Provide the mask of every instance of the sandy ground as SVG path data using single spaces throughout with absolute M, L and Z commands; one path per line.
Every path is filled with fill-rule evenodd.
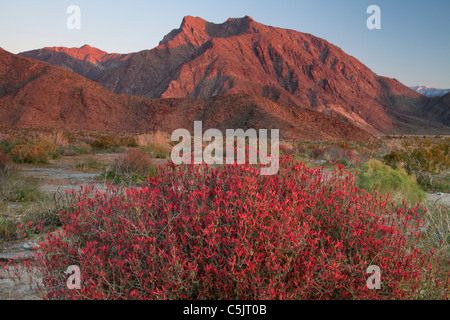
M 52 194 L 69 190 L 78 189 L 80 185 L 93 185 L 100 190 L 104 190 L 106 185 L 105 181 L 101 181 L 100 176 L 100 170 L 81 170 L 76 168 L 76 164 L 90 159 L 94 159 L 100 163 L 103 163 L 107 165 L 112 164 L 114 160 L 121 156 L 120 154 L 96 154 L 94 155 L 87 155 L 68 157 L 62 157 L 61 159 L 51 160 L 49 165 L 40 166 L 32 165 L 20 166 L 21 170 L 24 175 L 34 177 L 40 179 L 41 183 L 41 189 L 48 194 Z
M 428 193 L 427 196 L 427 200 L 432 203 L 440 204 L 448 206 L 450 206 L 450 194 L 446 193 Z

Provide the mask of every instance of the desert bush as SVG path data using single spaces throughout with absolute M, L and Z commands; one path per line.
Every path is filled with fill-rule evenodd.
M 325 150 L 322 148 L 316 148 L 312 149 L 312 158 L 315 159 L 323 158 L 325 154 Z
M 5 199 L 8 192 L 8 188 L 12 174 L 13 174 L 13 164 L 10 157 L 7 154 L 0 150 L 0 202 Z
M 427 221 L 428 223 L 427 228 L 427 232 L 428 236 L 425 242 L 431 249 L 436 248 L 436 249 L 444 252 L 445 254 L 450 255 L 450 207 L 445 205 L 433 203 L 427 205 Z M 450 265 L 447 266 L 450 268 Z
M 0 172 L 4 172 L 2 171 L 7 170 L 12 166 L 12 162 L 11 159 L 8 154 L 0 150 Z
M 114 147 L 119 147 L 120 145 L 119 141 L 113 137 L 109 136 L 101 136 L 92 142 L 91 145 L 93 148 L 100 149 L 104 149 Z
M 104 135 L 97 137 L 91 144 L 92 147 L 96 149 L 107 149 L 123 147 L 135 147 L 137 146 L 137 142 L 135 138 L 127 136 L 125 137 L 109 135 Z
M 407 172 L 409 174 L 415 175 L 420 185 L 428 189 L 433 189 L 436 176 L 450 169 L 450 139 L 442 140 L 433 143 L 430 139 L 418 139 L 416 138 L 414 143 L 408 140 L 404 142 L 401 149 L 393 151 L 384 157 L 385 163 L 393 167 L 400 166 L 404 168 Z
M 351 150 L 347 148 L 341 147 L 330 147 L 325 150 L 325 153 L 328 159 L 343 160 L 347 159 L 346 160 L 354 158 L 354 151 Z
M 119 184 L 134 182 L 143 182 L 147 174 L 151 172 L 153 168 L 153 163 L 150 157 L 147 153 L 140 149 L 130 149 L 127 153 L 123 155 L 114 162 L 111 167 L 107 168 L 103 175 L 107 179 L 114 183 Z
M 156 143 L 151 143 L 144 147 L 143 146 L 143 150 L 147 151 L 151 156 L 153 158 L 165 159 L 169 159 L 171 150 L 170 147 L 162 144 Z
M 413 299 L 431 295 L 446 299 L 450 286 L 449 277 L 439 266 L 439 259 L 433 252 L 421 251 L 417 244 L 421 237 L 423 207 L 405 205 L 394 208 L 385 196 L 370 194 L 354 185 L 354 176 L 338 166 L 328 174 L 319 169 L 310 169 L 301 164 L 283 158 L 278 175 L 261 176 L 258 166 L 242 165 L 227 165 L 220 169 L 201 166 L 177 166 L 170 164 L 159 168 L 157 174 L 147 180 L 147 185 L 139 188 L 111 189 L 104 193 L 87 189 L 75 195 L 77 199 L 71 209 L 61 212 L 62 232 L 47 235 L 40 245 L 41 251 L 36 253 L 36 259 L 28 263 L 43 276 L 44 298 L 52 299 Z M 66 285 L 67 275 L 63 272 L 71 265 L 77 265 L 82 273 L 81 290 L 69 290 Z M 383 273 L 381 290 L 371 290 L 366 286 L 369 265 L 378 265 Z
M 153 133 L 139 135 L 136 137 L 136 141 L 139 146 L 147 146 L 150 144 L 157 144 L 169 146 L 171 142 L 170 135 L 164 132 L 160 131 L 157 131 Z
M 133 137 L 122 137 L 120 140 L 119 145 L 122 146 L 127 147 L 131 147 L 133 148 L 138 146 L 138 144 L 135 138 Z
M 32 143 L 40 147 L 47 153 L 49 158 L 52 159 L 57 159 L 61 157 L 61 154 L 59 149 L 54 143 L 47 140 L 35 140 L 37 141 L 33 141 Z
M 75 168 L 81 170 L 97 170 L 102 168 L 103 166 L 104 165 L 93 157 L 88 157 L 88 158 L 78 161 L 75 164 Z
M 29 177 L 24 177 L 17 169 L 8 155 L 1 151 L 0 152 L 0 202 L 5 201 L 17 202 L 20 201 L 36 201 L 45 198 L 44 192 L 40 191 L 37 179 Z
M 409 176 L 404 169 L 398 168 L 394 169 L 378 160 L 372 159 L 365 163 L 362 167 L 356 181 L 358 186 L 370 192 L 374 192 L 374 189 L 382 193 L 390 193 L 393 200 L 400 202 L 404 199 L 416 203 L 424 200 L 425 194 L 417 182 L 414 176 Z
M 279 148 L 280 155 L 289 156 L 293 156 L 295 153 L 294 149 L 292 145 L 282 144 L 281 145 L 280 143 Z
M 16 225 L 11 221 L 5 218 L 1 217 L 0 218 L 0 240 L 7 241 L 9 241 L 13 239 L 15 232 L 16 234 L 17 229 Z
M 88 154 L 92 153 L 92 146 L 85 142 L 80 141 L 82 142 L 78 142 L 74 145 L 77 150 L 79 154 Z
M 72 156 L 88 154 L 92 153 L 92 146 L 84 142 L 78 142 L 77 144 L 71 145 L 63 146 L 59 148 L 61 154 L 65 156 Z
M 25 140 L 23 140 L 15 138 L 9 138 L 2 140 L 0 143 L 0 150 L 7 154 L 10 154 L 11 152 L 17 145 L 26 143 Z
M 18 144 L 11 152 L 12 158 L 15 162 L 20 163 L 43 164 L 48 163 L 49 157 L 48 153 L 44 149 L 42 146 L 32 143 L 27 143 L 23 144 Z
M 161 131 L 157 131 L 152 133 L 139 135 L 136 139 L 138 145 L 142 147 L 142 149 L 149 153 L 153 158 L 169 159 L 171 150 L 171 142 L 170 135 Z

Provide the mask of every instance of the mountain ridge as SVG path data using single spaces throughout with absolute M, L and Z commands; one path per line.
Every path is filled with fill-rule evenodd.
M 77 73 L 91 80 L 96 80 L 103 74 L 108 71 L 117 67 L 133 55 L 133 53 L 127 54 L 109 53 L 85 44 L 79 48 L 74 47 L 70 48 L 64 47 L 48 47 L 19 53 L 19 55 L 30 58 L 32 58 L 58 66 Z
M 0 126 L 20 128 L 63 128 L 69 130 L 119 131 L 123 132 L 138 133 L 160 130 L 170 133 L 179 128 L 193 129 L 193 123 L 197 120 L 203 121 L 204 130 L 214 128 L 224 131 L 229 128 L 256 129 L 280 129 L 280 135 L 285 138 L 295 137 L 308 140 L 340 140 L 371 141 L 375 138 L 363 130 L 355 126 L 319 113 L 296 108 L 275 102 L 265 98 L 246 95 L 236 95 L 218 96 L 205 99 L 182 98 L 160 99 L 153 99 L 113 93 L 99 84 L 71 71 L 34 59 L 12 54 L 0 48 Z
M 419 86 L 414 86 L 410 87 L 411 89 L 416 91 L 429 97 L 434 97 L 443 96 L 448 93 L 450 92 L 450 89 L 443 89 L 435 88 L 423 85 L 417 85 Z
M 102 72 L 95 80 L 111 91 L 117 93 L 152 98 L 209 98 L 217 95 L 244 94 L 264 97 L 280 103 L 323 113 L 357 125 L 361 128 L 374 134 L 399 132 L 406 133 L 426 130 L 430 127 L 446 129 L 447 124 L 438 119 L 427 119 L 432 125 L 423 123 L 423 106 L 428 103 L 426 97 L 395 80 L 377 75 L 355 58 L 325 40 L 306 33 L 264 25 L 254 21 L 251 17 L 231 18 L 220 24 L 212 23 L 198 17 L 185 16 L 179 28 L 169 32 L 156 48 L 135 53 L 113 67 Z

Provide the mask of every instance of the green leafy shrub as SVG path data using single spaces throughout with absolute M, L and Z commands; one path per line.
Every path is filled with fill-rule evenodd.
M 371 192 L 375 189 L 383 193 L 390 193 L 393 200 L 398 201 L 404 199 L 413 202 L 423 201 L 425 194 L 418 184 L 414 176 L 409 176 L 404 169 L 398 168 L 395 169 L 385 164 L 378 160 L 372 159 L 364 164 L 361 171 L 358 176 L 357 181 L 357 185 L 363 189 Z
M 10 154 L 11 152 L 17 145 L 26 143 L 26 141 L 21 139 L 11 138 L 7 138 L 0 142 L 0 150 L 7 154 Z

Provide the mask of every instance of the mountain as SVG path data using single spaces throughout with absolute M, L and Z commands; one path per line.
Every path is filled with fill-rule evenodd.
M 434 97 L 428 100 L 424 107 L 424 111 L 423 112 L 425 117 L 429 119 L 434 119 L 438 118 L 441 119 L 441 122 L 450 127 L 450 92 L 442 96 L 438 97 Z
M 134 54 L 124 54 L 108 53 L 88 45 L 85 45 L 80 48 L 50 47 L 19 53 L 19 55 L 36 59 L 61 67 L 79 74 L 91 80 L 96 80 L 106 72 L 117 67 L 133 55 Z
M 263 25 L 249 17 L 230 19 L 221 24 L 212 23 L 198 17 L 185 16 L 180 26 L 167 34 L 156 48 L 135 53 L 117 62 L 112 68 L 104 69 L 91 78 L 115 93 L 152 98 L 210 98 L 218 95 L 243 94 L 267 98 L 281 104 L 319 112 L 356 125 L 372 134 L 387 133 L 436 133 L 450 130 L 439 118 L 423 118 L 424 105 L 428 103 L 428 98 L 395 80 L 377 75 L 356 59 L 325 40 L 306 33 Z M 26 54 L 38 59 L 36 55 Z
M 148 97 L 179 98 L 183 97 L 202 98 L 225 94 L 238 94 L 242 93 L 265 97 L 275 101 L 324 113 L 356 124 L 362 128 L 374 133 L 382 132 L 405 131 L 423 124 L 415 122 L 415 118 L 423 100 L 421 95 L 403 85 L 396 80 L 378 76 L 356 59 L 348 55 L 339 48 L 318 37 L 300 32 L 267 26 L 256 22 L 250 17 L 228 20 L 221 24 L 214 24 L 197 17 L 186 16 L 183 20 L 179 29 L 172 30 L 161 42 L 159 46 L 151 50 L 145 50 L 135 54 L 118 68 L 105 73 L 98 81 L 104 86 L 114 92 Z
M 372 141 L 374 137 L 354 125 L 319 113 L 297 108 L 293 106 L 275 102 L 267 98 L 245 95 L 234 95 L 218 96 L 206 99 L 153 99 L 113 93 L 97 83 L 66 69 L 33 59 L 12 54 L 0 48 L 0 126 L 44 128 L 59 128 L 79 130 L 93 130 L 97 131 L 110 130 L 134 133 L 139 133 L 160 130 L 170 133 L 179 128 L 193 129 L 193 121 L 202 119 L 204 130 L 211 128 L 225 129 L 230 128 L 280 129 L 280 135 L 285 138 L 295 137 L 308 140 L 339 140 Z
M 416 91 L 416 92 L 420 93 L 429 97 L 433 97 L 444 96 L 445 94 L 450 92 L 450 89 L 441 89 L 433 88 L 428 86 L 420 85 L 421 86 L 416 86 L 410 87 L 411 89 Z

